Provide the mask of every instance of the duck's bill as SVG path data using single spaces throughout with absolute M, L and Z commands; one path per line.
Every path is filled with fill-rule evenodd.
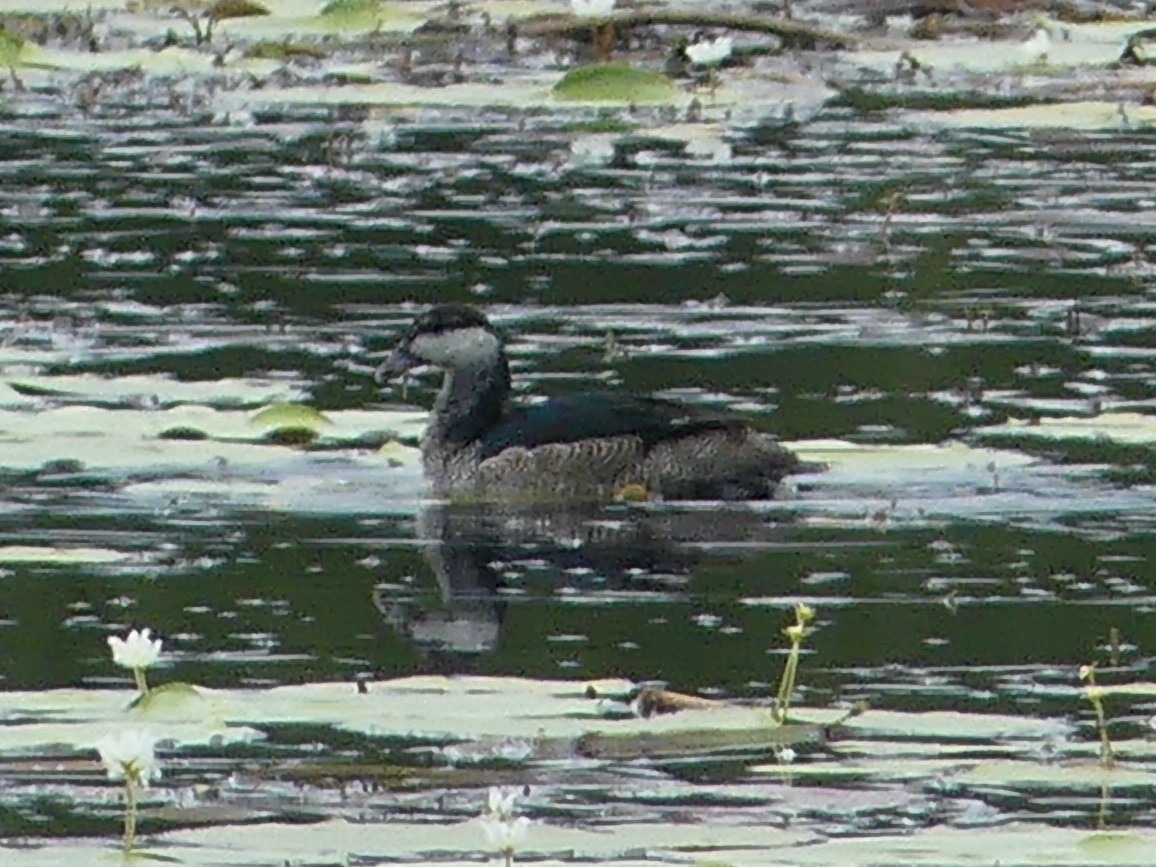
M 423 361 L 411 353 L 404 347 L 399 347 L 375 370 L 374 379 L 378 384 L 382 384 L 386 381 L 402 375 L 414 368 L 423 365 Z

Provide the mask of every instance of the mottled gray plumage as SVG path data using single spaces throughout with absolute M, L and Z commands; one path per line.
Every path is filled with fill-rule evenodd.
M 666 499 L 768 499 L 783 476 L 803 468 L 798 459 L 768 436 L 754 431 L 739 417 L 679 403 L 612 392 L 561 397 L 527 409 L 510 405 L 510 372 L 501 340 L 481 313 L 463 305 L 438 306 L 416 320 L 377 375 L 393 376 L 420 365 L 435 365 L 445 370 L 445 379 L 422 442 L 424 469 L 438 495 L 510 501 L 609 500 L 633 485 Z

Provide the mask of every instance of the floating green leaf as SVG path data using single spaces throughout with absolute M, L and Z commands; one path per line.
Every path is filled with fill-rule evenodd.
M 264 428 L 263 441 L 276 445 L 293 446 L 308 445 L 317 439 L 321 428 L 332 423 L 324 414 L 313 408 L 302 404 L 287 403 L 270 405 L 255 414 L 250 421 Z
M 204 431 L 193 427 L 183 426 L 178 426 L 170 428 L 166 428 L 157 435 L 159 439 L 167 440 L 186 441 L 199 441 L 208 439 L 209 435 Z
M 379 0 L 331 0 L 323 8 L 320 15 L 333 17 L 365 15 L 377 12 L 381 7 Z
M 204 696 L 198 688 L 186 682 L 174 681 L 157 686 L 138 696 L 129 706 L 133 712 L 151 716 L 171 717 L 174 713 L 180 716 L 205 716 L 209 708 Z
M 1080 101 L 1025 105 L 1016 107 L 964 109 L 932 112 L 913 112 L 904 116 L 905 124 L 920 130 L 970 128 L 997 129 L 1020 128 L 1078 130 L 1109 130 L 1149 128 L 1156 124 L 1156 107 L 1114 100 L 1085 100 Z
M 1087 851 L 1103 852 L 1149 845 L 1149 841 L 1136 832 L 1124 831 L 1099 831 L 1089 835 L 1078 843 L 1080 849 Z
M 1119 443 L 1148 445 L 1156 441 L 1156 420 L 1151 415 L 1131 412 L 1115 412 L 1110 411 L 1093 416 L 1052 417 L 1039 419 L 1023 420 L 1012 418 L 1003 423 L 979 428 L 975 431 L 986 438 L 1007 437 L 1049 439 L 1086 439 L 1107 440 Z
M 1056 28 L 1042 26 L 1026 39 L 988 39 L 928 41 L 914 40 L 904 45 L 849 52 L 844 59 L 853 66 L 875 70 L 890 69 L 909 64 L 920 71 L 927 79 L 941 85 L 953 72 L 998 73 L 1029 70 L 1038 75 L 1058 75 L 1062 70 L 1080 67 L 1103 67 L 1116 61 L 1121 51 L 1122 34 L 1109 39 L 1086 32 L 1077 38 L 1075 29 L 1064 27 L 1062 33 Z
M 383 3 L 378 0 L 331 0 L 322 10 L 318 19 L 322 24 L 342 30 L 410 30 L 424 22 L 425 18 L 412 4 L 394 3 Z
M 270 11 L 262 5 L 251 0 L 218 0 L 208 11 L 207 16 L 211 19 L 217 21 L 233 18 L 253 17 L 270 15 Z
M 0 66 L 12 67 L 18 65 L 24 46 L 24 40 L 19 36 L 0 26 Z
M 6 385 L 19 395 L 27 397 L 57 397 L 67 395 L 67 391 L 31 382 L 7 381 Z M 0 30 L 0 64 L 4 55 L 3 40 L 4 32 Z
M 563 129 L 568 132 L 594 134 L 626 134 L 635 131 L 635 126 L 623 120 L 615 118 L 601 118 L 596 120 L 586 121 L 579 121 L 564 125 Z
M 390 466 L 403 466 L 412 455 L 413 449 L 409 448 L 395 440 L 390 440 L 382 445 L 378 451 L 379 455 L 386 459 Z
M 249 58 L 281 61 L 299 58 L 322 60 L 328 58 L 328 53 L 321 48 L 313 45 L 286 41 L 261 41 L 249 47 L 245 52 L 245 56 Z
M 332 424 L 331 420 L 324 414 L 315 408 L 306 405 L 294 403 L 279 403 L 269 405 L 254 414 L 251 419 L 253 424 L 269 429 L 277 430 L 286 429 L 302 429 L 316 432 L 325 426 Z
M 747 729 L 687 729 L 659 733 L 647 732 L 616 733 L 610 732 L 594 732 L 581 736 L 574 743 L 575 749 L 580 755 L 602 759 L 628 760 L 664 758 L 745 751 L 768 751 L 776 746 L 821 746 L 826 740 L 826 730 L 821 725 L 791 725 L 755 727 Z
M 910 739 L 934 739 L 940 742 L 1040 738 L 1060 738 L 1070 732 L 1070 725 L 1061 720 L 1023 717 L 999 714 L 984 714 L 949 711 L 931 711 L 919 713 L 908 713 L 877 709 L 873 709 L 844 723 L 849 732 L 870 733 L 874 736 L 899 736 Z M 839 716 L 831 710 L 808 709 L 799 713 L 797 722 L 833 723 Z
M 299 428 L 281 428 L 268 432 L 261 440 L 272 445 L 295 447 L 309 445 L 316 441 L 318 437 L 317 432 L 311 429 Z
M 553 94 L 556 99 L 569 102 L 667 103 L 675 99 L 678 94 L 678 89 L 672 80 L 660 72 L 632 67 L 628 64 L 613 62 L 585 66 L 570 71 L 553 87 Z
M 31 376 L 6 381 L 7 386 L 21 396 L 55 398 L 77 403 L 129 406 L 153 403 L 164 405 L 187 403 L 209 403 L 230 405 L 281 402 L 291 402 L 302 395 L 300 389 L 282 382 L 251 379 L 224 379 L 216 381 L 181 381 L 161 375 L 134 375 L 114 377 L 91 374 L 50 376 Z
M 101 564 L 123 562 L 133 556 L 125 552 L 108 549 L 88 547 L 62 547 L 14 545 L 0 546 L 0 563 L 91 564 Z
M 1009 759 L 981 761 L 963 772 L 952 777 L 953 784 L 965 787 L 996 786 L 1006 789 L 1013 787 L 1018 789 L 1045 788 L 1050 790 L 1063 789 L 1094 789 L 1107 784 L 1115 790 L 1146 788 L 1153 784 L 1152 773 L 1140 764 L 1119 764 L 1107 770 L 1097 761 L 1088 760 L 1060 763 L 1043 763 Z

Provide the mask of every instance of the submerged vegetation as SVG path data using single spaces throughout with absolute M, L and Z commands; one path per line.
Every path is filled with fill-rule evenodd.
M 790 642 L 790 648 L 771 715 L 776 723 L 782 724 L 787 720 L 791 699 L 796 687 L 799 659 L 808 624 L 814 619 L 814 611 L 808 605 L 801 603 L 795 606 L 795 623 L 785 629 L 784 633 Z

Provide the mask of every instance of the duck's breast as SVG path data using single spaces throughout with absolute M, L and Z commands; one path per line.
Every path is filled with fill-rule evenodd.
M 463 448 L 451 449 L 435 442 L 422 441 L 422 460 L 424 473 L 436 493 L 440 495 L 472 492 L 476 486 L 479 460 L 476 446 L 467 446 Z

